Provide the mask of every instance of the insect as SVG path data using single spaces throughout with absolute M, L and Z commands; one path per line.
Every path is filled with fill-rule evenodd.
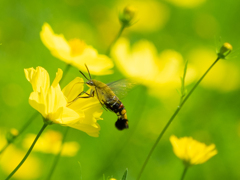
M 119 94 L 121 96 L 125 96 L 128 90 L 133 89 L 131 88 L 135 85 L 129 81 L 125 79 L 117 81 L 112 83 L 106 84 L 100 81 L 99 81 L 92 79 L 89 70 L 87 66 L 85 65 L 87 69 L 89 77 L 88 79 L 80 70 L 80 73 L 88 80 L 86 83 L 91 89 L 90 93 L 88 93 L 84 91 L 80 93 L 76 99 L 79 98 L 85 98 L 94 97 L 94 95 L 96 95 L 100 103 L 103 107 L 104 108 L 109 110 L 117 114 L 118 118 L 116 122 L 115 123 L 116 128 L 119 130 L 127 129 L 129 127 L 128 122 L 126 111 L 126 110 L 123 104 L 119 99 L 119 97 L 115 94 Z M 86 94 L 88 96 L 81 96 L 82 94 Z M 112 90 L 114 89 L 115 91 Z

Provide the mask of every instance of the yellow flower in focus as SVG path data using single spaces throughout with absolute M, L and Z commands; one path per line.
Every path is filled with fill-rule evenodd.
M 27 79 L 32 85 L 33 91 L 30 95 L 29 100 L 30 105 L 35 109 L 40 112 L 46 121 L 49 121 L 49 123 L 53 123 L 71 127 L 78 129 L 85 132 L 91 136 L 97 137 L 99 133 L 100 127 L 96 120 L 102 119 L 100 117 L 102 113 L 101 106 L 97 98 L 80 98 L 69 105 L 68 102 L 72 101 L 76 98 L 79 93 L 83 91 L 83 79 L 78 77 L 71 81 L 62 91 L 59 84 L 62 77 L 62 70 L 58 69 L 56 76 L 51 86 L 50 85 L 50 80 L 48 72 L 42 67 L 37 67 L 36 70 L 33 68 L 25 69 L 25 75 Z
M 109 58 L 105 55 L 98 54 L 98 52 L 92 47 L 88 45 L 87 45 L 82 41 L 78 39 L 73 39 L 68 42 L 66 40 L 62 34 L 58 35 L 54 33 L 52 29 L 48 23 L 44 23 L 42 30 L 40 34 L 41 39 L 44 45 L 51 51 L 52 55 L 69 64 L 76 67 L 80 70 L 86 72 L 87 72 L 84 64 L 87 64 L 88 68 L 91 69 L 91 73 L 96 75 L 111 74 L 113 70 L 109 70 L 113 67 L 113 64 L 110 58 Z
M 154 94 L 162 96 L 170 96 L 174 92 L 176 92 L 175 88 L 180 88 L 180 77 L 183 73 L 184 62 L 182 56 L 177 52 L 173 50 L 166 50 L 159 54 L 158 54 L 156 49 L 154 45 L 150 42 L 146 41 L 140 41 L 134 44 L 130 50 L 130 44 L 128 40 L 121 38 L 116 43 L 113 47 L 111 52 L 114 59 L 118 68 L 125 76 L 130 78 L 138 83 L 149 87 L 152 92 L 158 92 Z M 188 75 L 191 75 L 191 71 L 188 72 L 186 83 L 188 83 L 193 80 Z
M 62 143 L 62 134 L 56 131 L 50 130 L 42 134 L 38 140 L 33 150 L 34 151 L 42 152 L 45 153 L 58 154 Z M 79 149 L 79 144 L 76 142 L 65 142 L 63 146 L 63 149 L 61 155 L 64 156 L 75 156 Z M 36 136 L 35 134 L 28 134 L 24 140 L 23 145 L 26 149 L 28 149 L 32 143 Z
M 32 154 L 32 155 L 28 157 L 28 158 L 21 167 L 13 176 L 14 179 L 21 179 L 28 180 L 39 179 L 39 178 L 42 174 L 41 170 L 42 170 L 40 162 L 40 160 Z M 14 145 L 12 145 L 8 147 L 7 151 L 4 152 L 4 156 L 1 156 L 0 166 L 2 171 L 3 171 L 7 174 L 11 173 L 12 171 L 18 164 L 22 159 L 26 152 L 16 148 Z
M 170 141 L 173 147 L 173 150 L 175 154 L 178 158 L 182 159 L 186 165 L 192 165 L 201 164 L 205 162 L 213 156 L 217 154 L 217 151 L 214 144 L 207 146 L 203 143 L 197 141 L 190 137 L 177 138 L 177 137 L 173 135 L 170 137 Z

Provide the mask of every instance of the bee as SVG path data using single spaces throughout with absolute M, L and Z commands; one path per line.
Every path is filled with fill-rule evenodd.
M 122 96 L 122 97 L 126 95 L 128 90 L 132 89 L 135 84 L 131 82 L 126 79 L 121 80 L 107 84 L 104 83 L 100 81 L 92 79 L 88 67 L 85 65 L 87 69 L 89 77 L 88 79 L 81 71 L 79 71 L 88 81 L 85 83 L 91 88 L 90 93 L 88 93 L 84 91 L 80 93 L 76 99 L 81 98 L 88 98 L 93 97 L 96 95 L 100 103 L 103 107 L 104 109 L 109 110 L 115 113 L 118 117 L 117 121 L 115 123 L 116 129 L 121 130 L 129 128 L 126 109 L 125 108 L 123 104 L 120 100 L 118 96 L 115 94 L 118 94 Z M 88 95 L 86 96 L 80 96 L 84 94 Z

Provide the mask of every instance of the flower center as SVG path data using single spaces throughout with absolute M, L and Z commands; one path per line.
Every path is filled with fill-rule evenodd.
M 81 55 L 86 47 L 86 46 L 85 42 L 79 39 L 71 39 L 70 41 L 69 39 L 69 44 L 71 48 L 71 55 L 74 56 Z

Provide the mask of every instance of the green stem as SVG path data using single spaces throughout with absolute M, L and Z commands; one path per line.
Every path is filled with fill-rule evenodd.
M 65 143 L 66 138 L 69 128 L 70 127 L 66 127 L 66 129 L 64 133 L 61 146 L 59 151 L 57 155 L 58 156 L 56 156 L 51 169 L 49 174 L 47 178 L 46 179 L 46 180 L 50 180 L 53 173 L 59 160 L 64 146 L 64 141 Z
M 107 50 L 106 55 L 108 55 L 109 57 L 110 53 L 112 47 L 119 38 L 121 35 L 123 31 L 126 27 L 126 25 L 122 24 L 120 29 L 117 35 L 110 45 L 108 49 Z
M 68 72 L 71 66 L 70 64 L 66 64 L 64 71 L 63 69 L 63 74 L 62 79 L 61 79 L 59 84 L 61 85 L 61 82 L 65 79 L 66 75 Z
M 179 105 L 172 116 L 171 117 L 159 135 L 151 149 L 143 165 L 137 178 L 137 180 L 139 180 L 140 179 L 143 172 L 152 154 L 158 143 L 167 129 L 171 123 L 182 107 L 188 99 L 190 96 L 200 83 L 207 74 L 218 61 L 220 58 L 218 57 L 213 63 L 202 76 L 193 87 L 187 95 Z
M 6 143 L 4 147 L 1 149 L 0 154 L 1 154 L 6 150 L 10 143 L 9 141 L 8 143 Z
M 38 116 L 39 113 L 36 111 L 29 119 L 19 131 L 17 136 L 13 137 L 11 141 L 6 144 L 0 152 L 1 155 L 5 150 L 6 150 L 9 145 L 13 143 L 18 136 L 23 132 L 24 132 L 24 131 L 30 124 L 33 120 L 34 119 Z
M 22 160 L 18 165 L 10 174 L 5 180 L 6 180 L 10 179 L 21 166 L 25 161 L 31 152 L 35 144 L 42 133 L 47 126 L 47 125 L 49 125 L 44 123 L 41 129 L 37 135 L 31 146 Z
M 181 177 L 181 180 L 183 180 L 187 171 L 189 166 L 184 165 L 186 166 L 185 167 Z

